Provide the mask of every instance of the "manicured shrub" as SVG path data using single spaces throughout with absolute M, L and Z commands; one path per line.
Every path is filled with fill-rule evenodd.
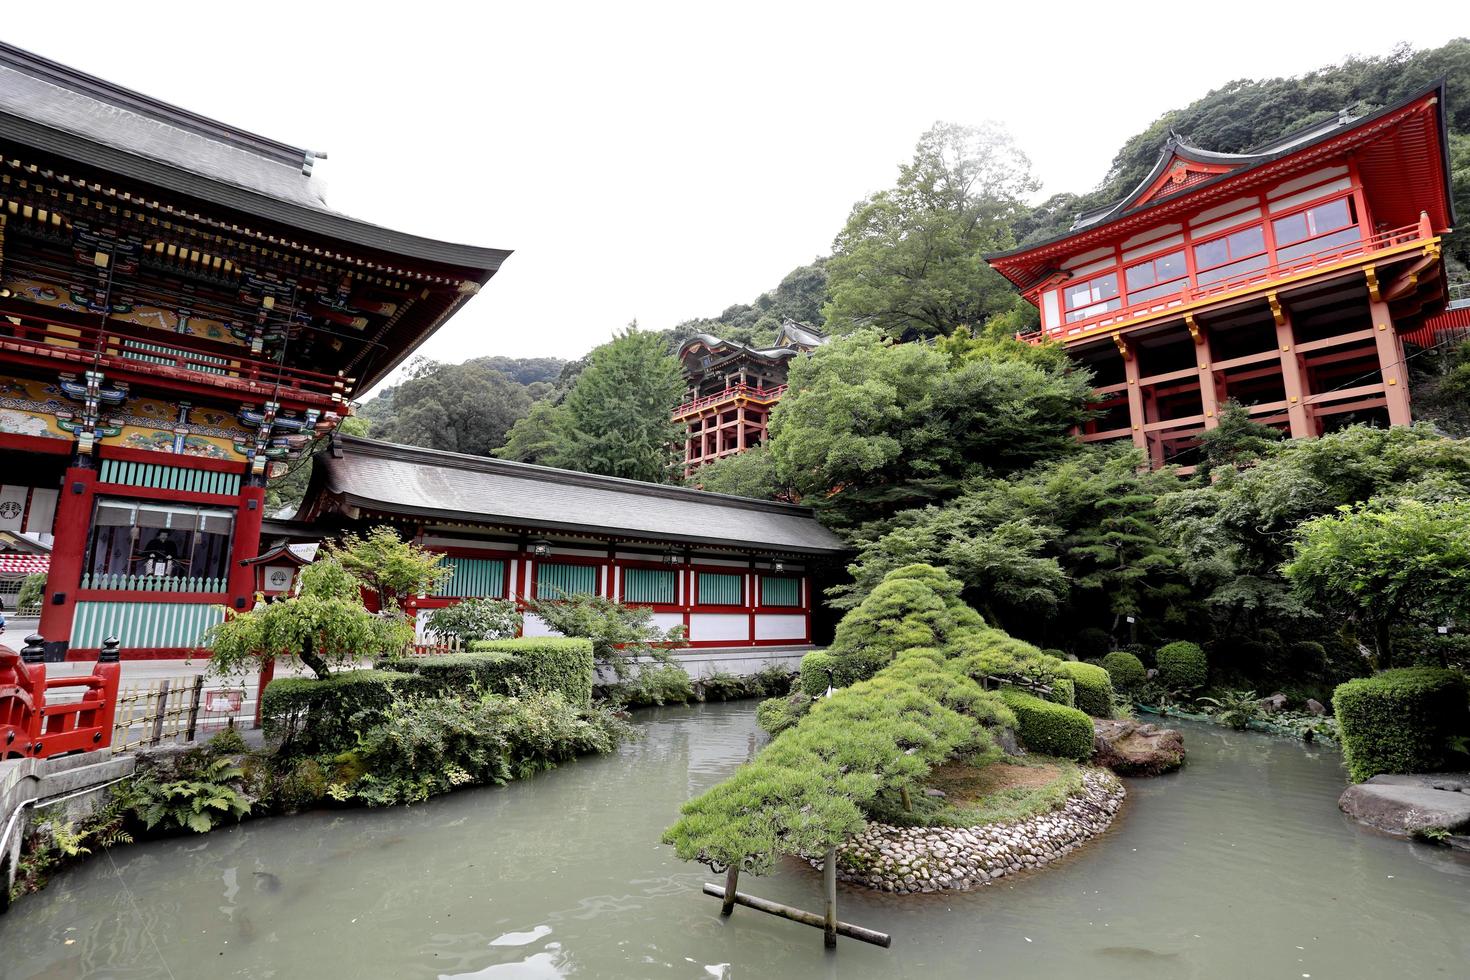
M 806 654 L 801 661 L 797 689 L 814 698 L 825 693 L 829 685 L 839 688 L 870 678 L 883 665 L 874 658 L 858 653 L 840 657 L 819 651 Z
M 1377 774 L 1431 772 L 1445 766 L 1452 738 L 1470 733 L 1470 720 L 1467 716 L 1467 689 L 1464 674 L 1444 669 L 1421 667 L 1390 670 L 1372 677 L 1353 680 L 1338 686 L 1332 700 L 1340 730 L 1344 759 L 1353 782 L 1360 782 Z
M 1109 675 L 1113 686 L 1117 690 L 1125 692 L 1131 691 L 1145 683 L 1147 679 L 1147 673 L 1142 663 L 1136 655 L 1125 651 L 1113 651 L 1104 657 L 1101 665 Z
M 1089 627 L 1081 630 L 1077 633 L 1073 641 L 1072 648 L 1077 657 L 1082 660 L 1101 658 L 1112 649 L 1112 640 L 1107 632 L 1097 627 Z
M 1288 645 L 1286 659 L 1287 677 L 1297 681 L 1307 678 L 1319 678 L 1326 672 L 1328 664 L 1328 655 L 1325 646 L 1321 643 L 1313 641 L 1296 641 Z
M 1045 655 L 1061 661 L 1067 661 L 1069 658 L 1067 653 L 1063 650 L 1055 648 L 1044 648 L 1041 652 Z
M 1063 661 L 1058 670 L 1073 683 L 1075 691 L 1075 707 L 1092 717 L 1110 718 L 1113 710 L 1113 687 L 1108 671 L 1097 665 L 1075 662 Z
M 1162 646 L 1156 654 L 1160 683 L 1170 690 L 1187 689 L 1191 690 L 1205 686 L 1208 678 L 1208 668 L 1205 654 L 1199 645 L 1186 641 L 1177 641 Z
M 1090 758 L 1093 750 L 1094 734 L 1091 718 L 1080 710 L 1048 702 L 1015 688 L 1003 688 L 1000 693 L 1001 698 L 1016 716 L 1018 723 L 1017 733 L 1027 749 L 1033 752 L 1077 760 Z
M 1076 707 L 1076 695 L 1074 683 L 1070 678 L 1063 676 L 1054 678 L 1049 682 L 1050 692 L 1045 698 L 1049 702 L 1069 707 Z
M 361 670 L 336 673 L 324 679 L 304 678 L 285 678 L 273 680 L 262 695 L 262 718 L 265 738 L 280 742 L 282 751 L 311 753 L 340 751 L 354 744 L 357 732 L 377 723 L 398 695 L 414 690 L 422 681 L 416 675 L 400 671 L 382 670 Z
M 514 655 L 519 663 L 517 673 L 530 691 L 560 691 L 571 704 L 587 704 L 590 699 L 594 676 L 594 643 L 588 639 L 564 637 L 526 637 L 522 638 L 481 641 L 471 644 L 471 651 L 479 653 L 504 653 Z

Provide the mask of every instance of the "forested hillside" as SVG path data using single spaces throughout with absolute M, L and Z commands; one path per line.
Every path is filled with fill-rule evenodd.
M 897 339 L 947 336 L 964 326 L 972 336 L 1003 338 L 1035 324 L 1037 312 L 982 261 L 985 254 L 1063 232 L 1077 212 L 1112 201 L 1130 190 L 1150 169 L 1170 132 L 1207 149 L 1238 152 L 1348 108 L 1360 113 L 1388 104 L 1443 77 L 1447 80 L 1455 198 L 1460 216 L 1470 215 L 1470 40 L 1460 39 L 1430 51 L 1397 50 L 1385 57 L 1353 58 L 1299 77 L 1235 81 L 1157 119 L 1150 127 L 1126 140 L 1095 190 L 1085 193 L 1059 193 L 1036 205 L 1029 203 L 1036 187 L 1023 151 L 1001 129 L 940 123 L 919 138 L 913 157 L 899 167 L 896 183 L 856 203 L 833 242 L 833 254 L 794 269 L 757 299 L 654 333 L 631 331 L 577 361 L 483 357 L 458 364 L 420 363 L 407 379 L 364 404 L 359 412 L 377 438 L 443 449 L 651 478 L 673 479 L 658 438 L 672 431 L 657 417 L 631 443 L 635 456 L 589 452 L 587 436 L 611 421 L 651 413 L 680 395 L 671 353 L 699 331 L 758 345 L 771 343 L 784 317 L 821 325 L 835 336 L 869 328 Z M 1447 377 L 1422 380 L 1446 421 L 1458 427 L 1465 365 L 1424 361 L 1415 368 Z M 718 479 L 729 490 L 769 489 L 769 456 L 757 454 L 724 468 Z M 1464 279 L 1470 262 L 1470 234 L 1461 232 L 1448 247 L 1452 277 Z M 583 370 L 600 359 L 604 368 L 583 386 Z

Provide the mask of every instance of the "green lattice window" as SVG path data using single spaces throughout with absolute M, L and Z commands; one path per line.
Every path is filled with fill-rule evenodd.
M 738 574 L 712 573 L 702 572 L 698 574 L 698 603 L 705 605 L 744 605 L 743 586 L 745 576 Z
M 454 569 L 454 575 L 436 588 L 435 595 L 446 597 L 474 597 L 503 598 L 505 594 L 504 585 L 505 566 L 503 560 L 447 556 L 443 564 Z
M 565 563 L 540 563 L 536 569 L 536 594 L 538 599 L 557 599 L 570 595 L 585 594 L 594 595 L 598 593 L 599 566 Z
M 628 568 L 623 571 L 623 599 L 624 603 L 671 604 L 677 603 L 677 590 L 676 571 L 665 569 Z
M 801 606 L 801 593 L 800 580 L 795 578 L 766 576 L 762 575 L 760 579 L 761 606 Z

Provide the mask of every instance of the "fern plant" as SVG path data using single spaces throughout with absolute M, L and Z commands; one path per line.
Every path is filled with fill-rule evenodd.
M 1244 730 L 1263 713 L 1255 691 L 1236 691 L 1222 692 L 1219 698 L 1201 697 L 1196 700 L 1213 708 L 1217 717 L 1227 725 L 1237 730 Z
M 186 829 L 199 833 L 207 832 L 230 818 L 239 819 L 248 814 L 251 808 L 251 800 L 232 785 L 243 777 L 243 772 L 226 758 L 218 758 L 208 763 L 191 778 L 162 783 L 142 783 L 136 787 L 141 798 L 136 811 L 147 828 Z

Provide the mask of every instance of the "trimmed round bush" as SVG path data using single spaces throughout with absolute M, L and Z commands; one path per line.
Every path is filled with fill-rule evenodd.
M 834 656 L 823 652 L 811 652 L 802 657 L 797 689 L 812 697 L 818 697 L 825 693 L 829 685 L 835 688 L 841 688 L 871 677 L 882 665 L 873 658 L 863 655 Z
M 1063 662 L 1057 671 L 1072 681 L 1075 692 L 1075 707 L 1092 717 L 1111 718 L 1113 710 L 1112 700 L 1113 690 L 1111 678 L 1107 670 L 1099 666 L 1080 662 Z
M 1081 630 L 1077 633 L 1073 641 L 1073 650 L 1080 660 L 1100 658 L 1110 651 L 1112 644 L 1111 638 L 1107 632 L 1097 627 L 1089 627 Z
M 1070 678 L 1063 676 L 1054 677 L 1049 683 L 1050 693 L 1044 699 L 1052 703 L 1076 708 L 1075 686 Z
M 1029 751 L 1075 760 L 1083 760 L 1091 757 L 1094 743 L 1094 733 L 1091 719 L 1083 711 L 1046 701 L 1015 688 L 1004 688 L 999 692 L 1001 698 L 1017 717 L 1017 734 Z
M 1342 752 L 1352 780 L 1359 783 L 1377 774 L 1432 772 L 1446 765 L 1450 739 L 1470 733 L 1470 712 L 1467 708 L 1467 689 L 1465 677 L 1456 671 L 1425 667 L 1390 670 L 1371 677 L 1352 680 L 1337 687 L 1332 699 L 1341 734 Z
M 1140 659 L 1134 654 L 1124 651 L 1113 651 L 1105 656 L 1102 660 L 1101 666 L 1109 675 L 1114 688 L 1123 691 L 1131 691 L 1145 683 L 1147 679 L 1146 669 Z
M 1186 641 L 1177 641 L 1165 645 L 1157 651 L 1156 659 L 1160 682 L 1169 689 L 1193 689 L 1202 687 L 1207 683 L 1208 669 L 1205 653 L 1199 645 Z

